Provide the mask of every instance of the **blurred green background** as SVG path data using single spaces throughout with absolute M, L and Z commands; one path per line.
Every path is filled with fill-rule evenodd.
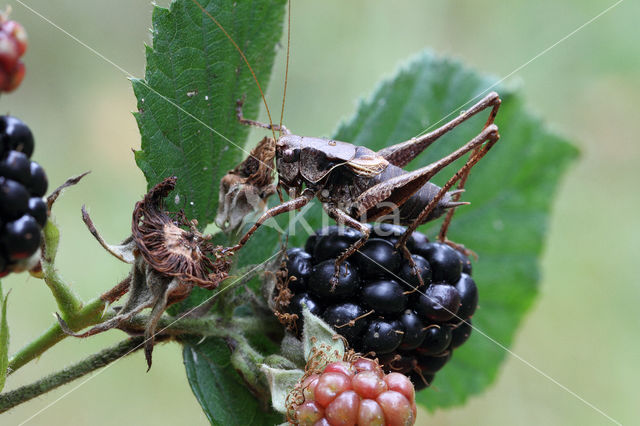
M 575 141 L 582 151 L 582 158 L 571 168 L 558 193 L 542 263 L 540 295 L 517 337 L 512 351 L 625 425 L 637 422 L 640 350 L 640 286 L 633 266 L 640 253 L 639 143 L 640 37 L 637 24 L 640 2 L 622 1 L 618 6 L 509 78 L 510 84 L 521 84 L 530 108 L 554 129 Z M 391 74 L 400 62 L 425 47 L 457 57 L 481 71 L 503 77 L 616 2 L 599 0 L 529 1 L 418 0 L 393 2 L 365 0 L 311 2 L 293 2 L 291 63 L 285 124 L 300 135 L 329 136 L 340 120 L 354 112 L 357 98 L 369 94 L 380 79 Z M 145 191 L 145 180 L 135 165 L 130 148 L 139 148 L 139 135 L 131 111 L 135 109 L 135 99 L 125 74 L 17 3 L 13 3 L 13 17 L 23 23 L 29 33 L 30 47 L 26 55 L 27 75 L 21 89 L 0 99 L 0 112 L 16 114 L 30 125 L 38 140 L 34 158 L 46 167 L 53 188 L 70 175 L 93 171 L 81 185 L 67 191 L 53 212 L 62 233 L 59 267 L 80 295 L 88 300 L 126 276 L 128 268 L 106 254 L 85 230 L 80 218 L 80 206 L 86 203 L 100 231 L 111 242 L 127 236 L 133 205 Z M 82 379 L 0 416 L 0 424 L 19 424 L 49 404 L 53 405 L 27 423 L 32 425 L 207 424 L 187 382 L 178 344 L 158 345 L 152 370 L 147 374 L 141 352 L 119 361 L 76 390 Z M 459 425 L 608 424 L 606 418 L 517 359 L 509 355 L 493 387 L 464 406 L 431 414 L 420 412 L 418 424 Z M 26 0 L 27 4 L 135 76 L 144 76 L 144 42 L 148 42 L 152 5 L 147 0 L 75 1 Z M 24 274 L 3 280 L 4 290 L 11 289 L 9 312 L 12 353 L 52 323 L 55 303 L 43 283 Z M 8 379 L 6 390 L 31 382 L 124 337 L 114 331 L 86 340 L 68 339 Z M 279 108 L 285 59 L 281 51 L 268 94 L 273 110 Z

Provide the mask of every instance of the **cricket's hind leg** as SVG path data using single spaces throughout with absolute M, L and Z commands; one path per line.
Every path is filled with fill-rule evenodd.
M 439 202 L 447 193 L 463 176 L 467 176 L 472 167 L 480 161 L 499 139 L 499 135 L 497 127 L 492 123 L 480 133 L 483 137 L 486 143 L 475 148 L 468 160 L 447 182 L 419 215 L 407 229 L 405 233 L 401 236 L 396 245 L 400 249 L 404 252 L 407 252 L 404 248 L 409 237 L 416 229 L 420 225 L 424 222 L 431 212 L 435 209 Z M 454 248 L 460 248 L 453 243 Z M 456 197 L 459 193 L 454 194 Z M 458 203 L 456 202 L 452 208 Z
M 380 150 L 378 154 L 394 165 L 401 168 L 406 165 L 435 141 L 461 124 L 472 117 L 490 107 L 492 108 L 483 129 L 494 123 L 501 101 L 497 92 L 491 92 L 476 104 L 436 130 L 428 133 Z
M 350 227 L 359 231 L 362 233 L 362 237 L 355 242 L 344 251 L 335 261 L 335 271 L 331 281 L 332 286 L 337 285 L 337 281 L 340 273 L 340 265 L 348 258 L 361 248 L 365 244 L 369 237 L 370 233 L 370 229 L 364 224 L 354 219 L 343 211 L 335 207 L 323 205 L 328 215 L 335 220 L 338 224 Z
M 270 130 L 277 131 L 281 133 L 287 135 L 291 132 L 283 125 L 274 125 L 260 122 L 244 118 L 243 113 L 243 105 L 245 100 L 245 96 L 244 96 L 236 101 L 236 116 L 239 122 L 244 125 L 263 128 Z
M 477 254 L 461 245 L 448 240 L 446 236 L 451 222 L 456 210 L 454 206 L 448 212 L 441 226 L 438 238 L 440 241 L 446 243 L 466 255 L 473 255 L 474 258 L 478 258 Z M 457 190 L 451 192 L 452 196 L 452 201 L 455 202 L 459 201 L 460 196 L 463 191 L 470 172 L 470 167 L 460 178 L 457 186 Z M 493 107 L 483 129 L 485 129 L 494 122 L 501 104 L 501 100 L 499 97 L 494 100 Z M 482 147 L 478 147 L 472 152 L 471 157 L 478 154 Z

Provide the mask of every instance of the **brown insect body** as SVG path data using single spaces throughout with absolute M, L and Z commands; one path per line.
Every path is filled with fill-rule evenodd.
M 315 198 L 320 200 L 326 213 L 339 224 L 359 230 L 363 235 L 336 260 L 336 275 L 342 262 L 360 248 L 370 236 L 366 222 L 390 222 L 408 226 L 407 232 L 398 240 L 398 246 L 403 248 L 409 236 L 419 225 L 442 216 L 446 211 L 464 203 L 458 202 L 457 198 L 461 190 L 448 192 L 458 180 L 464 182 L 470 170 L 489 150 L 499 139 L 498 129 L 494 122 L 501 101 L 497 93 L 492 92 L 475 105 L 438 129 L 426 134 L 375 152 L 368 148 L 334 140 L 293 135 L 282 125 L 276 126 L 245 119 L 242 115 L 242 101 L 238 101 L 237 116 L 241 123 L 281 131 L 281 136 L 276 140 L 275 159 L 279 185 L 287 190 L 291 199 L 266 211 L 231 250 L 235 251 L 241 248 L 255 231 L 270 217 L 301 208 Z M 473 116 L 491 107 L 488 120 L 480 133 L 461 147 L 436 162 L 413 171 L 406 171 L 401 169 L 439 138 Z M 447 166 L 468 153 L 472 153 L 464 166 L 457 171 L 442 188 L 430 182 L 432 177 Z M 447 217 L 441 233 L 443 241 L 450 217 Z
M 269 120 L 267 124 L 244 118 L 242 114 L 242 100 L 238 101 L 236 110 L 239 123 L 270 129 L 274 137 L 268 141 L 276 145 L 275 159 L 278 176 L 278 185 L 287 189 L 291 199 L 276 206 L 266 211 L 239 241 L 237 245 L 224 251 L 238 251 L 266 220 L 277 215 L 302 208 L 314 198 L 319 198 L 327 214 L 340 224 L 359 230 L 363 236 L 348 248 L 336 261 L 336 279 L 341 263 L 361 247 L 369 237 L 370 230 L 363 221 L 392 221 L 409 226 L 396 245 L 408 254 L 405 245 L 410 235 L 420 224 L 438 217 L 449 210 L 438 238 L 444 241 L 454 208 L 462 203 L 457 200 L 471 169 L 499 140 L 498 128 L 494 123 L 501 101 L 497 93 L 491 92 L 470 108 L 435 130 L 376 152 L 365 147 L 333 140 L 293 135 L 282 124 L 288 69 L 289 41 L 287 45 L 287 64 L 280 125 L 273 124 L 264 93 L 248 60 L 238 45 L 212 15 L 196 0 L 192 0 L 222 31 L 236 48 L 249 69 L 261 94 Z M 439 138 L 470 118 L 489 108 L 490 112 L 484 128 L 478 135 L 450 154 L 429 165 L 409 172 L 402 168 Z M 441 188 L 429 181 L 433 176 L 465 154 L 469 154 L 468 160 Z M 457 182 L 459 190 L 448 192 Z M 290 21 L 286 38 L 290 41 Z

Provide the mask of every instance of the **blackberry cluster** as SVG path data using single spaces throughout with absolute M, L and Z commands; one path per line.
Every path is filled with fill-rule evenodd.
M 289 302 L 283 310 L 293 321 L 294 329 L 302 330 L 301 317 L 302 308 L 305 304 L 313 314 L 321 317 L 346 339 L 351 347 L 363 354 L 375 353 L 387 372 L 399 372 L 409 376 L 418 390 L 429 385 L 437 372 L 448 362 L 454 350 L 469 338 L 471 331 L 471 318 L 478 304 L 478 291 L 471 274 L 471 263 L 465 255 L 443 243 L 429 241 L 424 234 L 415 231 L 407 243 L 415 267 L 395 249 L 395 244 L 405 231 L 405 227 L 383 224 L 372 226 L 369 240 L 361 249 L 341 265 L 337 283 L 332 280 L 335 269 L 335 259 L 362 235 L 358 231 L 332 226 L 323 229 L 310 236 L 304 248 L 288 249 L 286 265 L 287 270 L 286 289 L 290 294 Z
M 41 229 L 47 221 L 47 206 L 43 198 L 48 186 L 47 178 L 44 170 L 39 164 L 29 159 L 34 149 L 34 140 L 30 129 L 20 120 L 11 116 L 0 116 L 0 277 L 5 276 L 32 256 L 39 248 L 41 236 Z
M 14 90 L 19 86 L 23 79 L 25 74 L 25 66 L 21 59 L 27 48 L 27 35 L 22 25 L 15 21 L 7 19 L 3 14 L 0 18 L 0 91 L 10 92 Z

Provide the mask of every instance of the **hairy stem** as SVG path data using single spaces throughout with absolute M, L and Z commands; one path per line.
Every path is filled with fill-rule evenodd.
M 0 395 L 0 414 L 14 407 L 79 378 L 111 363 L 143 347 L 143 338 L 139 337 L 133 337 L 125 340 L 113 346 L 103 350 L 79 362 L 60 371 L 45 377 L 36 382 L 5 393 Z
M 57 322 L 37 338 L 21 349 L 9 358 L 8 373 L 10 374 L 34 359 L 37 358 L 50 348 L 62 340 L 67 337 Z M 67 323 L 70 328 L 76 331 L 89 326 L 94 325 L 112 316 L 114 313 L 109 311 L 102 315 L 107 303 L 100 299 L 95 299 L 75 313 Z
M 220 316 L 211 314 L 205 317 L 198 318 L 186 317 L 181 318 L 177 317 L 163 316 L 158 322 L 156 329 L 158 335 L 168 335 L 172 336 L 183 335 L 193 335 L 205 337 L 214 337 L 227 338 L 230 336 L 234 336 L 258 332 L 263 333 L 270 333 L 278 330 L 278 323 L 275 321 L 264 321 L 263 319 L 252 317 L 240 317 L 234 318 L 232 323 L 226 321 Z M 149 320 L 149 315 L 145 314 L 140 314 L 135 316 L 128 322 L 117 327 L 122 330 L 131 333 L 143 332 Z
M 43 230 L 43 251 L 41 260 L 43 276 L 46 283 L 51 290 L 56 301 L 62 317 L 66 320 L 73 318 L 74 314 L 80 310 L 82 306 L 82 302 L 69 285 L 64 282 L 54 265 L 59 242 L 59 230 L 50 219 L 46 224 Z
M 174 336 L 179 335 L 194 335 L 206 337 L 218 337 L 225 338 L 229 336 L 231 327 L 243 333 L 261 332 L 268 333 L 279 331 L 277 321 L 265 321 L 259 318 L 251 317 L 240 317 L 234 318 L 232 325 L 223 322 L 222 318 L 214 315 L 200 318 L 193 318 L 189 317 L 179 318 L 164 316 L 158 321 L 157 330 L 159 336 L 168 335 Z M 64 333 L 57 321 L 40 336 L 26 346 L 21 349 L 9 359 L 8 372 L 11 374 L 32 360 L 37 358 L 50 348 L 68 336 Z M 91 302 L 75 315 L 72 321 L 67 324 L 72 330 L 77 331 L 111 318 L 115 313 L 110 310 L 102 315 L 104 309 L 106 305 L 104 301 L 99 298 Z M 121 325 L 120 329 L 129 333 L 143 333 L 149 318 L 148 314 L 141 314 L 134 317 L 126 323 Z

